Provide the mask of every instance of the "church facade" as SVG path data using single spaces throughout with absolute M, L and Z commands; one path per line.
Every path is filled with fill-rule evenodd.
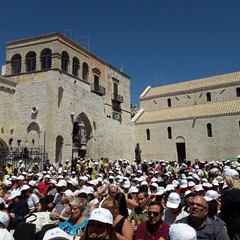
M 136 141 L 140 143 L 143 158 L 148 159 L 158 159 L 183 161 L 185 159 L 192 160 L 197 159 L 207 161 L 220 160 L 233 157 L 236 158 L 240 153 L 240 76 L 240 72 L 235 72 L 206 78 L 153 88 L 147 87 L 140 97 L 140 110 L 131 121 L 135 123 L 135 133 Z

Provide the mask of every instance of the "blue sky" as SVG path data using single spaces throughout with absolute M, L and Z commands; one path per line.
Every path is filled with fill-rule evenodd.
M 131 77 L 131 102 L 137 105 L 140 95 L 148 85 L 154 87 L 231 72 L 240 71 L 240 0 L 234 0 L 67 0 L 13 0 L 1 2 L 0 19 L 0 65 L 4 65 L 5 57 L 6 42 L 34 36 L 52 32 L 61 32 L 79 43 L 115 67 L 122 70 Z

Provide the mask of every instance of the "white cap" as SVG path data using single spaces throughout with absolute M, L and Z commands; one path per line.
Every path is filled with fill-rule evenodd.
M 217 191 L 212 190 L 208 190 L 205 194 L 204 199 L 205 197 L 206 201 L 208 201 L 217 200 L 219 197 L 220 196 Z
M 123 185 L 123 188 L 130 188 L 131 184 L 129 181 L 125 181 Z
M 174 191 L 175 189 L 174 185 L 172 184 L 168 184 L 166 187 L 166 191 Z
M 201 184 L 197 185 L 195 185 L 194 189 L 196 192 L 201 191 L 203 191 L 204 190 Z
M 163 187 L 158 187 L 156 194 L 158 196 L 163 195 L 165 192 L 165 188 Z
M 77 185 L 78 187 L 78 181 L 74 179 L 70 179 L 72 180 L 69 180 L 66 182 L 76 187 Z
M 16 197 L 21 196 L 21 191 L 19 190 L 13 190 L 10 194 L 9 198 L 8 199 L 8 200 L 12 200 L 13 199 Z
M 168 208 L 172 208 L 174 209 L 178 208 L 179 205 L 181 201 L 180 195 L 178 193 L 174 192 L 172 192 L 168 197 L 166 205 Z
M 43 240 L 68 240 L 70 239 L 70 235 L 69 235 L 61 229 L 57 227 L 52 229 L 51 229 L 46 232 L 43 238 Z
M 33 187 L 36 187 L 37 183 L 38 182 L 34 180 L 30 180 L 32 181 L 29 181 L 29 185 Z
M 138 188 L 134 186 L 132 186 L 130 187 L 128 192 L 131 193 L 138 193 Z
M 91 212 L 89 220 L 93 220 L 98 221 L 104 223 L 111 224 L 112 226 L 113 222 L 113 217 L 111 213 L 108 209 L 102 208 L 96 208 Z
M 2 211 L 0 211 L 0 222 L 5 225 L 6 229 L 8 226 L 10 221 L 10 217 L 9 216 L 6 212 Z
M 188 183 L 188 187 L 194 187 L 196 185 L 193 181 L 189 181 Z
M 58 180 L 60 181 L 55 185 L 58 187 L 67 187 L 67 183 L 66 180 L 60 179 L 62 180 Z
M 186 197 L 191 194 L 196 194 L 190 190 L 188 190 L 184 193 L 184 197 Z
M 228 177 L 234 178 L 235 179 L 239 179 L 239 174 L 236 170 L 228 168 L 225 169 L 223 174 Z
M 158 188 L 158 184 L 156 182 L 152 182 L 150 185 L 150 188 L 152 186 L 156 188 Z
M 169 236 L 170 240 L 197 240 L 197 235 L 195 229 L 188 225 L 189 224 L 181 223 L 177 223 L 172 225 L 171 226 L 169 230 Z
M 182 179 L 184 180 L 181 180 L 180 184 L 180 188 L 187 188 L 188 186 L 188 181 L 186 179 Z
M 69 189 L 68 188 L 65 192 L 64 190 L 64 194 L 69 197 L 72 198 L 74 197 L 74 193 Z
M 11 187 L 12 186 L 12 182 L 9 180 L 5 180 L 2 184 L 6 187 Z
M 25 184 L 21 187 L 20 191 L 22 191 L 30 189 L 30 186 L 26 184 Z
M 17 180 L 24 180 L 26 178 L 22 175 L 19 175 L 17 178 Z

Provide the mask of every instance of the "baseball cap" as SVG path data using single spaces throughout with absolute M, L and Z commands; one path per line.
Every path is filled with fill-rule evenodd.
M 180 196 L 178 193 L 174 192 L 172 192 L 168 197 L 166 205 L 168 208 L 172 208 L 174 209 L 178 208 L 179 205 L 181 201 Z
M 182 179 L 184 180 L 181 180 L 180 184 L 180 188 L 187 188 L 188 186 L 188 181 L 186 179 Z
M 223 174 L 228 177 L 235 178 L 233 179 L 238 179 L 239 178 L 239 174 L 235 169 L 227 168 L 225 169 Z
M 43 240 L 68 240 L 70 239 L 70 235 L 69 235 L 61 229 L 57 227 L 52 229 L 51 229 L 46 232 L 43 238 Z
M 7 199 L 11 200 L 15 198 L 16 197 L 21 196 L 21 191 L 19 190 L 13 190 L 10 194 L 9 198 Z
M 68 188 L 65 192 L 64 190 L 64 194 L 69 197 L 72 198 L 74 197 L 74 193 L 69 189 Z
M 58 180 L 60 181 L 55 185 L 58 187 L 66 187 L 67 185 L 67 184 L 66 180 L 60 179 L 62 180 Z
M 4 224 L 5 227 L 7 228 L 9 224 L 10 220 L 10 219 L 9 215 L 5 212 L 4 211 L 0 211 L 0 221 L 3 225 Z
M 22 191 L 30 189 L 30 186 L 25 184 L 21 187 L 20 191 Z
M 137 193 L 138 192 L 138 188 L 136 186 L 132 186 L 130 187 L 128 192 L 131 193 Z
M 187 224 L 183 223 L 178 223 L 171 225 L 171 227 L 169 229 L 169 236 L 170 240 L 197 240 L 197 237 L 196 230 Z
M 98 221 L 104 223 L 111 224 L 112 226 L 113 222 L 113 217 L 111 213 L 108 209 L 102 208 L 95 208 L 90 215 L 90 216 L 89 220 L 93 220 Z
M 210 201 L 218 199 L 220 195 L 219 195 L 217 191 L 212 190 L 208 190 L 205 194 L 204 199 L 205 197 L 206 201 Z

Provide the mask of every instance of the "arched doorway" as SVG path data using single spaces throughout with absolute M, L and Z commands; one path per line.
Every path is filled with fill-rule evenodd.
M 76 118 L 73 124 L 72 139 L 73 147 L 72 151 L 72 155 L 73 159 L 76 158 L 80 157 L 84 157 L 87 153 L 87 144 L 90 138 L 91 140 L 92 136 L 92 128 L 89 120 L 85 113 L 80 113 Z
M 57 163 L 61 163 L 62 161 L 62 152 L 63 144 L 64 140 L 62 136 L 58 135 L 60 136 L 57 136 L 56 141 L 56 147 L 55 160 Z
M 31 122 L 33 123 L 30 123 L 27 129 L 27 133 L 26 146 L 29 148 L 39 148 L 40 146 L 40 129 L 39 125 L 35 122 Z
M 179 163 L 181 163 L 185 160 L 183 159 L 186 159 L 186 154 L 185 139 L 181 136 L 180 136 L 176 138 L 176 144 L 177 158 Z

